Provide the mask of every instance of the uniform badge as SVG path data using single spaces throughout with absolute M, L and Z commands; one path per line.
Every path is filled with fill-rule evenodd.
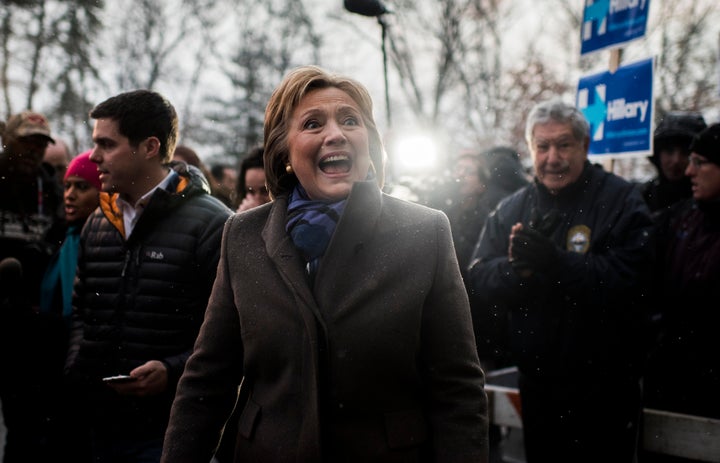
M 590 228 L 585 225 L 575 225 L 568 232 L 566 246 L 567 250 L 581 254 L 584 254 L 588 251 L 589 247 L 591 232 Z

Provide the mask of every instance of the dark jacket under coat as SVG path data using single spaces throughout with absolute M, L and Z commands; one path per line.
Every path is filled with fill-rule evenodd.
M 209 193 L 209 187 L 197 170 L 187 171 L 184 165 L 172 164 L 180 175 L 168 190 L 157 189 L 127 240 L 122 232 L 122 215 L 115 203 L 116 195 L 101 194 L 101 206 L 89 217 L 82 231 L 77 275 L 75 284 L 73 324 L 66 374 L 73 388 L 83 398 L 93 417 L 93 425 L 117 436 L 136 435 L 148 438 L 163 436 L 176 386 L 199 330 L 217 268 L 222 227 L 232 212 Z M 168 368 L 168 387 L 161 395 L 146 398 L 122 397 L 101 382 L 102 377 L 127 373 L 150 360 L 161 360 Z
M 373 182 L 356 183 L 318 270 L 314 287 L 310 287 L 303 259 L 286 232 L 287 196 L 233 217 L 226 226 L 218 275 L 197 344 L 179 385 L 164 445 L 163 463 L 208 461 L 220 437 L 220 431 L 231 410 L 242 377 L 235 461 L 278 462 L 405 462 L 428 461 L 481 462 L 487 459 L 487 407 L 483 375 L 476 352 L 467 297 L 452 244 L 448 220 L 441 212 L 382 194 Z

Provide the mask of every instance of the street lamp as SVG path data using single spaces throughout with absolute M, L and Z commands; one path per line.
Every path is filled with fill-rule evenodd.
M 387 26 L 384 20 L 384 15 L 390 12 L 380 0 L 344 0 L 344 7 L 350 12 L 369 17 L 376 17 L 381 27 L 381 48 L 383 60 L 386 111 L 388 128 L 391 127 L 391 115 L 389 95 L 388 73 L 386 45 Z

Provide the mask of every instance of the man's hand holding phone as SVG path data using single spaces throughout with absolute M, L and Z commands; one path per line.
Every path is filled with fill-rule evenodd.
M 137 379 L 129 375 L 117 375 L 115 376 L 110 376 L 102 378 L 103 382 L 116 384 L 121 383 L 131 382 L 136 380 Z
M 161 361 L 156 360 L 152 360 L 132 370 L 129 375 L 120 375 L 103 378 L 103 381 L 120 395 L 146 396 L 150 396 L 158 394 L 162 392 L 167 388 L 168 378 L 167 369 Z

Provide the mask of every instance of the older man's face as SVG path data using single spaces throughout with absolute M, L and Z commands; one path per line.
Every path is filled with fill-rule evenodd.
M 578 140 L 574 137 L 571 125 L 552 121 L 547 123 L 536 125 L 533 130 L 533 140 L 529 148 L 534 162 L 535 173 L 539 181 L 554 194 L 577 181 L 581 174 L 586 160 L 589 140 Z

